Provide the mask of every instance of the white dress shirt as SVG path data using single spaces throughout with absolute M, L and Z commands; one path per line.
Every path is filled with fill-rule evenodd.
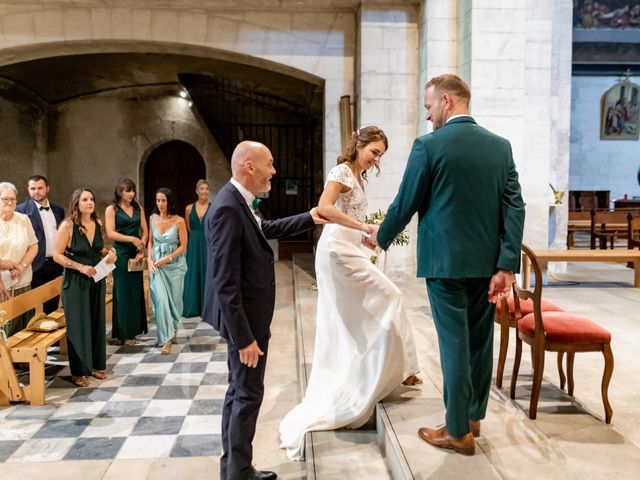
M 473 117 L 469 114 L 459 114 L 451 117 L 445 122 L 445 124 L 450 122 L 452 120 L 456 118 L 463 117 Z
M 258 215 L 256 210 L 253 207 L 253 200 L 257 197 L 250 192 L 242 185 L 238 181 L 231 177 L 230 181 L 233 186 L 240 192 L 252 213 L 257 222 L 259 227 L 261 227 L 261 219 Z
M 40 205 L 37 201 L 33 200 L 39 212 L 42 221 L 46 244 L 45 257 L 52 257 L 54 253 L 57 230 L 56 220 L 50 204 L 48 200 L 46 200 L 46 205 Z M 40 210 L 40 206 L 49 207 L 49 210 Z

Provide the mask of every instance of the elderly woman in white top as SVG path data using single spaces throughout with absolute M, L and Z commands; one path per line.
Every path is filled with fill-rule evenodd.
M 26 215 L 16 212 L 17 190 L 15 186 L 8 182 L 0 182 L 0 271 L 4 288 L 12 291 L 14 296 L 21 294 L 29 290 L 32 277 L 32 271 L 31 264 L 37 253 L 37 240 L 31 222 Z M 2 328 L 7 336 L 24 329 L 33 312 L 28 312 L 5 323 Z

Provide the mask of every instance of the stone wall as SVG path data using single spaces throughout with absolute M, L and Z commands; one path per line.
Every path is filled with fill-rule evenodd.
M 153 149 L 165 142 L 172 140 L 181 140 L 196 148 L 205 162 L 211 189 L 215 191 L 227 181 L 230 176 L 229 164 L 216 143 L 185 100 L 176 95 L 170 96 L 164 91 L 145 89 L 125 90 L 69 101 L 60 107 L 57 120 L 51 126 L 53 141 L 49 148 L 49 175 L 57 198 L 62 197 L 65 204 L 75 188 L 86 185 L 94 191 L 100 211 L 112 200 L 115 182 L 122 177 L 132 178 L 138 186 L 138 197 L 144 199 L 144 162 Z
M 130 41 L 135 52 L 135 42 L 145 40 L 204 46 L 257 57 L 294 67 L 325 79 L 325 164 L 333 163 L 341 150 L 338 102 L 342 95 L 353 95 L 356 34 L 355 12 L 343 9 L 300 9 L 262 8 L 254 2 L 255 7 L 247 10 L 216 6 L 219 2 L 202 2 L 202 8 L 181 8 L 182 2 L 137 2 L 143 6 L 136 8 L 136 2 L 104 2 L 68 0 L 64 1 L 0 2 L 0 50 L 38 43 L 91 40 L 117 40 Z M 13 55 L 10 64 L 21 60 Z M 132 7 L 122 8 L 126 3 L 130 3 Z M 153 3 L 161 5 L 154 9 Z M 118 5 L 109 8 L 110 3 Z
M 611 200 L 622 198 L 626 193 L 629 197 L 640 194 L 640 185 L 638 185 L 637 176 L 640 165 L 640 141 L 630 141 L 600 140 L 600 104 L 602 95 L 619 81 L 619 77 L 607 76 L 575 76 L 572 80 L 571 125 L 571 136 L 569 186 L 570 190 L 610 190 Z M 640 83 L 632 77 L 633 83 Z

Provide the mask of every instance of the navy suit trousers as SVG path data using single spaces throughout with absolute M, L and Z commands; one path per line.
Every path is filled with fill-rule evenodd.
M 253 477 L 252 456 L 252 444 L 255 433 L 257 420 L 264 393 L 264 378 L 266 367 L 268 344 L 269 338 L 257 341 L 259 347 L 265 354 L 259 358 L 258 365 L 254 368 L 250 368 L 240 362 L 238 349 L 235 345 L 229 344 L 228 351 L 228 389 L 225 397 L 222 418 L 222 445 L 223 453 L 220 459 L 220 480 L 245 480 Z

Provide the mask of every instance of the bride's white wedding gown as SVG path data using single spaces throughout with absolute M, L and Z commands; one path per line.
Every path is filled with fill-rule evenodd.
M 315 346 L 311 374 L 303 401 L 287 414 L 280 425 L 281 448 L 286 448 L 289 459 L 300 459 L 304 454 L 304 436 L 307 431 L 330 430 L 346 427 L 357 428 L 369 419 L 377 402 L 386 396 L 405 379 L 419 371 L 412 331 L 401 301 L 401 291 L 370 260 L 370 251 L 361 246 L 361 232 L 334 224 L 325 225 L 317 246 L 315 264 L 318 292 Z M 339 197 L 335 207 L 360 221 L 365 221 L 367 202 L 363 188 L 345 163 L 333 167 L 326 181 L 337 181 L 352 189 Z

